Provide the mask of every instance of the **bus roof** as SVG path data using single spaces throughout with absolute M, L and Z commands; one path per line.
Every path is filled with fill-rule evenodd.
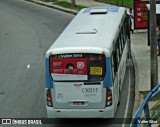
M 48 55 L 50 53 L 54 54 L 65 53 L 81 53 L 79 52 L 88 53 L 94 53 L 111 52 L 113 46 L 113 42 L 116 37 L 117 37 L 117 33 L 119 32 L 120 25 L 125 15 L 125 8 L 121 7 L 107 6 L 95 6 L 97 7 L 93 7 L 82 9 L 66 28 L 58 38 L 53 44 L 48 51 Z M 88 49 L 87 51 L 85 50 Z

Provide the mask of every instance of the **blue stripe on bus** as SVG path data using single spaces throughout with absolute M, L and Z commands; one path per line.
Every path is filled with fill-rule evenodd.
M 108 87 L 112 87 L 112 76 L 111 63 L 110 57 L 106 57 L 106 74 L 104 80 L 103 86 L 104 88 Z
M 45 59 L 46 69 L 46 80 L 45 84 L 46 88 L 53 88 L 53 81 L 50 74 L 49 67 L 49 58 L 47 58 Z

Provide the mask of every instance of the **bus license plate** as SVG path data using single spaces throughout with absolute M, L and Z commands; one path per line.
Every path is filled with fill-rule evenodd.
M 74 106 L 79 105 L 84 105 L 84 102 L 73 102 L 73 105 L 76 105 Z

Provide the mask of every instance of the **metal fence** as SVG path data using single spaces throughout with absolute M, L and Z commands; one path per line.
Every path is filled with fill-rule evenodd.
M 159 98 L 155 101 L 153 102 L 155 102 L 150 108 L 149 106 L 149 102 L 153 99 L 158 95 L 159 97 L 160 93 L 160 84 L 158 84 L 153 90 L 149 92 L 141 105 L 134 115 L 134 116 L 130 125 L 130 127 L 142 127 L 140 126 L 147 127 L 152 127 L 152 125 L 158 125 L 156 126 L 160 127 L 160 125 L 157 124 L 160 122 L 160 98 Z

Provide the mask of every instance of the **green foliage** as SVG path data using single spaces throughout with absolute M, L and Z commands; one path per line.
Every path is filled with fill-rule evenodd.
M 144 92 L 139 92 L 143 95 L 144 99 L 145 99 L 147 95 L 150 91 L 142 91 Z M 160 94 L 157 94 L 152 100 L 152 101 L 159 100 L 160 96 Z
M 145 99 L 147 95 L 150 91 L 143 91 L 139 92 L 143 95 L 143 99 Z
M 152 118 L 158 111 L 159 113 L 154 119 L 155 120 L 156 120 L 160 118 L 160 104 L 159 102 L 157 105 L 152 108 L 152 110 L 150 110 L 151 115 L 150 113 L 151 117 Z M 148 102 L 152 102 L 150 101 L 155 102 L 156 105 L 157 101 L 159 101 L 160 97 L 160 94 L 157 94 L 156 97 L 155 95 L 153 99 Z M 144 100 L 150 91 L 142 91 L 144 92 L 140 92 L 143 96 L 143 98 Z M 151 107 L 150 106 L 150 108 L 151 108 Z
M 160 102 L 158 105 L 154 106 L 154 108 L 149 112 L 151 112 L 150 116 L 151 114 L 151 119 L 152 117 L 155 121 L 156 120 L 160 118 Z M 156 113 L 158 115 L 155 116 Z M 153 117 L 154 116 L 154 119 Z
M 133 8 L 133 0 L 94 0 L 97 1 L 102 2 L 110 4 L 119 5 L 117 6 L 122 6 L 126 7 Z

